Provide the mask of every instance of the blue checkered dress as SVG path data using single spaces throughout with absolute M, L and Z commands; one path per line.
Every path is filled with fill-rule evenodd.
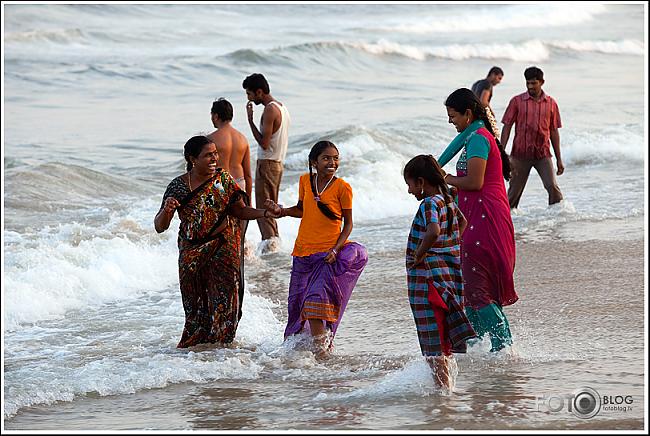
M 464 312 L 460 248 L 460 235 L 457 216 L 458 212 L 456 204 L 452 201 L 446 203 L 442 194 L 423 199 L 414 218 L 408 239 L 406 252 L 407 278 L 409 300 L 415 321 L 422 355 L 435 356 L 443 353 L 439 330 L 432 307 L 427 297 L 430 287 L 438 292 L 447 306 L 445 319 L 447 326 L 447 336 L 445 340 L 450 344 L 451 352 L 466 352 L 466 340 L 476 335 Z M 424 236 L 429 223 L 437 223 L 440 227 L 440 235 L 427 254 L 426 260 L 414 268 L 410 267 L 417 247 Z M 448 223 L 448 209 L 453 214 L 451 235 L 447 235 Z

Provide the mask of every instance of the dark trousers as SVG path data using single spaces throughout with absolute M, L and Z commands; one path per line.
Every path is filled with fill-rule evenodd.
M 550 157 L 537 160 L 529 160 L 517 158 L 510 156 L 511 170 L 511 177 L 508 192 L 508 197 L 510 209 L 518 207 L 519 202 L 529 176 L 531 168 L 535 168 L 541 179 L 545 188 L 548 193 L 548 205 L 557 203 L 561 201 L 563 197 L 556 180 L 552 159 Z

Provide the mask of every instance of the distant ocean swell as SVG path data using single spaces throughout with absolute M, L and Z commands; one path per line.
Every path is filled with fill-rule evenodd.
M 460 61 L 470 59 L 507 59 L 517 61 L 544 61 L 555 55 L 562 55 L 568 53 L 599 53 L 617 55 L 643 56 L 645 48 L 642 41 L 630 39 L 618 40 L 560 40 L 546 41 L 534 39 L 516 43 L 506 43 L 456 44 L 424 47 L 393 42 L 383 38 L 374 43 L 366 42 L 327 41 L 306 43 L 279 47 L 268 50 L 242 49 L 220 56 L 237 64 L 284 65 L 301 65 L 306 60 L 321 64 L 328 57 L 342 61 L 349 55 L 357 52 L 378 56 L 398 56 L 420 61 L 436 58 Z
M 310 42 L 281 46 L 267 50 L 243 48 L 216 56 L 222 57 L 234 62 L 255 64 L 299 62 L 305 57 L 324 56 L 334 56 L 359 51 L 379 56 L 386 55 L 397 55 L 420 61 L 432 58 L 459 60 L 475 58 L 496 59 L 509 59 L 519 61 L 540 61 L 548 59 L 554 52 L 586 52 L 642 56 L 645 50 L 643 41 L 632 39 L 610 40 L 547 40 L 533 39 L 511 43 L 445 44 L 425 46 L 400 43 L 383 37 L 373 42 L 336 40 Z M 169 57 L 170 53 L 163 45 L 159 45 L 152 34 L 144 33 L 125 35 L 96 31 L 87 33 L 78 28 L 41 31 L 8 32 L 5 36 L 5 43 L 8 47 L 28 44 L 62 48 L 83 47 L 83 53 L 89 55 L 115 52 L 116 55 L 128 54 L 133 46 L 146 45 L 148 54 L 162 57 Z M 214 56 L 215 47 L 195 47 L 188 42 L 171 52 L 171 58 L 175 59 L 190 56 Z M 189 38 L 185 33 L 178 37 Z
M 474 14 L 460 14 L 451 10 L 433 15 L 426 6 L 411 9 L 416 12 L 411 19 L 402 16 L 402 22 L 394 22 L 391 16 L 382 16 L 372 17 L 381 24 L 374 27 L 370 26 L 363 30 L 420 34 L 436 34 L 484 32 L 492 32 L 502 30 L 569 26 L 591 21 L 598 15 L 607 11 L 607 5 L 590 4 L 582 5 L 579 9 L 572 5 L 560 4 L 504 6 L 498 9 L 487 7 Z M 156 24 L 159 17 L 164 19 L 166 8 L 153 6 L 115 6 L 102 5 L 96 6 L 57 7 L 56 11 L 60 27 L 43 30 L 32 30 L 21 32 L 8 32 L 5 36 L 5 43 L 44 42 L 63 44 L 68 43 L 90 43 L 94 39 L 119 42 L 154 41 L 154 34 L 148 33 L 146 29 L 138 28 L 137 32 L 94 32 L 85 33 L 77 27 L 66 27 L 72 17 L 84 16 L 90 20 L 105 20 L 113 18 L 127 22 L 141 20 L 144 16 Z M 213 7 L 204 7 L 205 15 L 225 19 L 243 15 L 232 11 L 219 10 Z M 169 28 L 164 38 L 183 39 L 190 36 L 191 31 Z M 29 9 L 24 8 L 12 14 L 12 18 L 26 20 L 30 18 L 37 20 L 36 16 L 32 17 Z M 355 7 L 350 5 L 340 10 L 354 13 Z M 206 35 L 205 31 L 201 29 L 195 36 Z M 211 35 L 217 30 L 211 29 L 208 34 Z M 177 12 L 183 12 L 182 6 Z M 356 29 L 342 29 L 349 31 Z
M 388 32 L 398 32 L 412 34 L 441 34 L 462 32 L 467 33 L 493 32 L 514 29 L 532 29 L 575 25 L 593 20 L 598 15 L 604 13 L 607 9 L 606 5 L 586 4 L 579 8 L 569 4 L 555 4 L 522 5 L 510 6 L 504 5 L 498 10 L 489 5 L 481 9 L 479 4 L 476 13 L 451 14 L 455 16 L 428 15 L 424 9 L 422 16 L 413 19 L 409 22 L 383 26 L 373 29 Z

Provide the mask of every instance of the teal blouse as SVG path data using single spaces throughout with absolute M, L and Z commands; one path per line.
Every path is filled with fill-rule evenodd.
M 475 120 L 464 130 L 457 135 L 442 153 L 438 159 L 440 166 L 443 167 L 465 146 L 467 152 L 466 159 L 473 157 L 479 157 L 487 160 L 490 147 L 488 142 L 482 135 L 473 135 L 479 128 L 484 127 L 484 122 L 481 120 Z

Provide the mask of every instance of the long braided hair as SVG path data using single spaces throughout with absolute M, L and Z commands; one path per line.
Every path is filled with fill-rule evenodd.
M 312 148 L 309 154 L 308 161 L 311 188 L 313 195 L 317 202 L 317 206 L 324 215 L 330 219 L 335 220 L 340 220 L 341 218 L 335 213 L 324 203 L 320 201 L 320 198 L 317 194 L 313 175 L 312 166 L 316 164 L 319 156 L 326 149 L 330 147 L 334 148 L 338 153 L 338 148 L 330 141 L 323 140 L 316 143 Z
M 486 129 L 491 133 L 495 140 L 500 152 L 502 164 L 502 173 L 505 180 L 510 180 L 511 175 L 511 171 L 509 158 L 503 146 L 500 142 L 496 135 L 488 117 L 487 112 L 488 108 L 482 104 L 471 90 L 466 88 L 460 88 L 450 94 L 445 101 L 444 105 L 452 108 L 456 111 L 462 114 L 469 109 L 472 113 L 475 119 L 479 119 L 483 121 Z
M 449 204 L 454 201 L 444 177 L 441 167 L 432 155 L 418 155 L 410 160 L 404 167 L 404 179 L 416 180 L 421 177 L 433 186 L 438 188 L 444 197 L 446 205 L 447 223 L 447 234 L 449 237 L 452 233 L 453 217 Z

